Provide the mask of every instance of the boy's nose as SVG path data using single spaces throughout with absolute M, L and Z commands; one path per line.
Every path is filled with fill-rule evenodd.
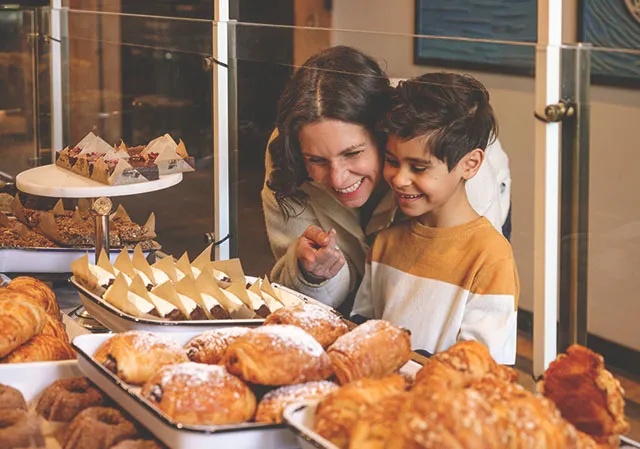
M 403 188 L 408 186 L 411 184 L 410 180 L 406 175 L 403 170 L 399 169 L 395 174 L 392 179 L 393 186 L 397 188 Z

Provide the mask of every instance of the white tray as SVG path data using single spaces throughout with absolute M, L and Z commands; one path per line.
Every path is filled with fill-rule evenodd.
M 72 344 L 78 352 L 78 363 L 83 373 L 103 391 L 169 447 L 174 448 L 205 449 L 215 448 L 278 449 L 299 448 L 295 436 L 284 424 L 270 425 L 252 423 L 220 426 L 198 426 L 176 423 L 139 395 L 140 388 L 128 385 L 98 363 L 92 357 L 98 347 L 113 335 L 95 334 L 77 337 Z M 199 332 L 177 333 L 165 335 L 183 346 Z
M 68 273 L 71 271 L 70 266 L 72 262 L 87 254 L 92 262 L 95 257 L 95 249 L 91 248 L 80 249 L 74 248 L 0 248 L 0 272 L 9 273 Z M 111 249 L 110 254 L 111 263 L 114 263 L 116 258 L 120 253 L 122 249 Z M 144 251 L 146 257 L 151 251 Z M 128 251 L 132 254 L 133 250 Z
M 60 379 L 83 376 L 79 368 L 77 360 L 67 360 L 65 361 L 53 361 L 12 364 L 4 364 L 0 365 L 0 383 L 16 388 L 22 393 L 25 399 L 30 405 L 39 398 L 40 394 L 53 382 Z
M 136 317 L 123 312 L 105 301 L 100 297 L 79 284 L 73 276 L 69 279 L 79 293 L 81 301 L 88 313 L 103 325 L 114 332 L 122 332 L 130 330 L 136 330 L 156 332 L 187 332 L 200 333 L 210 329 L 236 326 L 251 327 L 263 325 L 264 319 L 237 319 L 172 321 L 148 319 Z
M 157 180 L 143 182 L 131 184 L 113 186 L 101 183 L 55 165 L 51 164 L 33 168 L 19 173 L 16 178 L 16 186 L 20 191 L 31 194 L 48 197 L 71 198 L 95 198 L 103 196 L 111 197 L 140 194 L 164 189 L 180 183 L 182 179 L 182 173 L 163 175 Z
M 293 404 L 287 407 L 283 414 L 284 420 L 297 435 L 299 444 L 302 449 L 337 449 L 339 448 L 312 430 L 315 424 L 315 418 L 317 406 L 321 400 L 316 399 Z M 623 436 L 621 436 L 621 442 L 620 449 L 635 449 L 640 448 L 640 443 Z
M 292 404 L 285 409 L 283 413 L 283 419 L 292 430 L 296 433 L 300 447 L 303 449 L 337 449 L 339 448 L 312 430 L 314 428 L 316 411 L 317 406 L 320 401 L 319 399 L 315 399 Z M 413 360 L 409 360 L 400 370 L 401 373 L 414 377 L 423 365 Z

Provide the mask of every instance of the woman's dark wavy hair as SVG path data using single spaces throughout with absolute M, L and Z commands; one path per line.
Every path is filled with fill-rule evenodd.
M 430 73 L 409 80 L 400 82 L 394 93 L 391 106 L 380 129 L 403 140 L 409 140 L 417 137 L 426 136 L 425 143 L 434 156 L 447 164 L 450 172 L 464 156 L 476 148 L 485 150 L 497 134 L 497 125 L 493 110 L 490 104 L 488 91 L 481 82 L 471 76 L 451 73 Z
M 268 146 L 272 162 L 272 170 L 266 185 L 275 193 L 276 200 L 283 214 L 287 218 L 294 214 L 296 205 L 306 207 L 307 196 L 301 189 L 302 184 L 309 179 L 301 151 L 299 140 L 299 134 L 303 126 L 325 119 L 333 119 L 363 126 L 373 134 L 381 151 L 384 147 L 384 133 L 380 131 L 378 125 L 388 108 L 392 92 L 388 77 L 375 60 L 355 49 L 345 46 L 336 46 L 325 50 L 309 58 L 287 84 L 278 102 L 277 121 L 278 136 Z

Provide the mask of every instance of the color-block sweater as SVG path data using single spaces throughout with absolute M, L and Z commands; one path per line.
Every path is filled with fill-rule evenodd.
M 486 345 L 497 362 L 505 364 L 515 364 L 517 329 L 517 303 L 519 292 L 519 281 L 511 246 L 486 218 L 482 217 L 464 225 L 448 228 L 435 228 L 424 226 L 414 219 L 380 232 L 375 241 L 365 266 L 365 274 L 357 294 L 352 314 L 377 319 L 384 319 L 411 330 L 412 349 L 421 349 L 434 353 L 445 350 L 460 340 L 476 340 Z

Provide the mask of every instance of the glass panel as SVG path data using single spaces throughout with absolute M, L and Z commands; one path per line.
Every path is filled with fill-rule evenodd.
M 499 126 L 498 139 L 505 152 L 496 157 L 493 176 L 499 189 L 502 209 L 498 219 L 500 225 L 513 226 L 510 235 L 521 281 L 520 307 L 522 320 L 530 323 L 533 306 L 533 274 L 534 120 L 534 80 L 532 76 L 536 53 L 535 45 L 518 42 L 504 42 L 447 38 L 416 37 L 410 34 L 366 32 L 270 26 L 241 23 L 237 27 L 239 142 L 239 238 L 240 256 L 249 272 L 257 274 L 270 272 L 274 262 L 265 225 L 256 218 L 262 214 L 259 194 L 263 186 L 265 148 L 277 117 L 277 100 L 290 76 L 313 54 L 334 45 L 351 46 L 373 57 L 382 67 L 393 82 L 431 72 L 442 71 L 471 74 L 487 86 Z M 519 55 L 516 59 L 492 66 L 492 72 L 485 71 L 486 67 L 466 61 L 462 53 L 458 54 L 455 68 L 417 62 L 416 49 L 446 48 L 450 44 L 493 55 L 509 51 Z M 284 228 L 290 245 L 303 230 L 298 229 L 296 235 L 291 235 L 292 224 Z M 335 77 L 331 70 L 323 70 L 319 76 Z M 525 69 L 511 70 L 508 65 L 518 63 Z M 332 222 L 327 217 L 324 226 Z
M 36 71 L 35 34 L 35 15 L 33 9 L 21 9 L 17 7 L 0 7 L 0 149 L 2 156 L 0 167 L 0 181 L 11 181 L 20 172 L 28 168 L 37 156 L 37 148 L 34 129 L 35 120 L 34 85 Z
M 68 138 L 63 145 L 75 145 L 89 132 L 95 133 L 112 146 L 124 141 L 130 147 L 142 145 L 167 133 L 176 141 L 183 140 L 190 155 L 195 158 L 196 171 L 184 174 L 183 180 L 179 185 L 153 193 L 113 198 L 114 205 L 122 204 L 136 223 L 144 223 L 153 211 L 156 218 L 157 239 L 165 252 L 178 256 L 186 250 L 193 258 L 205 247 L 204 234 L 213 231 L 213 183 L 212 74 L 206 63 L 211 58 L 212 38 L 215 28 L 210 21 L 100 13 L 70 10 L 66 18 L 67 27 L 62 44 L 69 52 L 63 65 L 68 71 L 68 83 L 63 86 L 63 102 L 68 114 L 63 125 L 68 131 Z
M 595 47 L 591 52 L 592 80 L 590 95 L 591 117 L 589 135 L 590 140 L 589 213 L 588 288 L 588 326 L 589 332 L 602 339 L 636 351 L 640 351 L 640 338 L 635 320 L 640 313 L 640 305 L 636 299 L 640 283 L 637 270 L 640 265 L 640 211 L 638 195 L 640 188 L 640 179 L 635 168 L 640 161 L 637 126 L 640 122 L 640 36 L 637 31 L 639 23 L 635 23 L 636 33 L 628 35 L 631 42 L 635 42 L 635 49 Z M 627 357 L 624 353 L 608 353 L 605 357 Z

